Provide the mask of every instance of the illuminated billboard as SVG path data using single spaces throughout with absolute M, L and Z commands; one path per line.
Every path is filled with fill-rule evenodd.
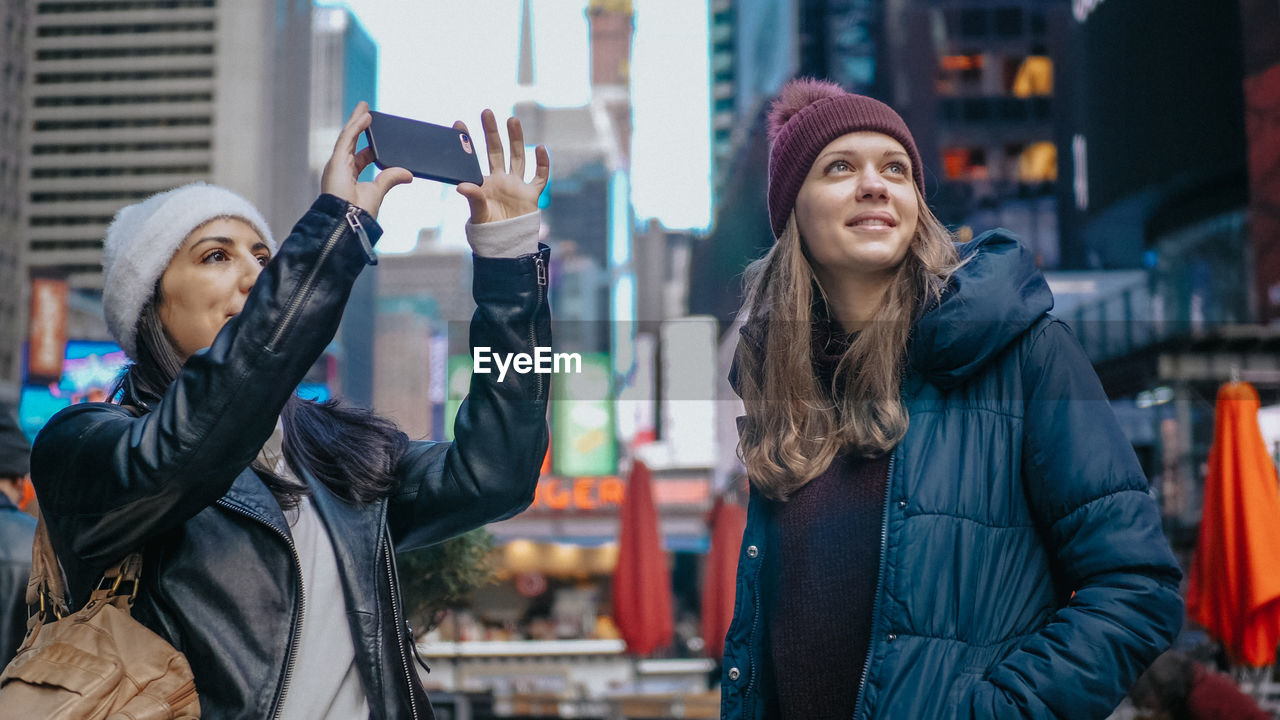
M 128 363 L 128 357 L 114 342 L 71 340 L 66 342 L 62 363 L 62 373 L 58 381 L 47 384 L 29 383 L 22 388 L 19 410 L 19 422 L 25 434 L 32 438 L 56 412 L 72 404 L 87 401 L 105 401 L 109 390 Z
M 581 373 L 557 374 L 553 386 L 551 407 L 552 423 L 552 471 L 560 476 L 597 476 L 612 475 L 617 472 L 617 455 L 615 421 L 615 405 L 611 391 L 611 360 L 607 353 L 582 353 Z

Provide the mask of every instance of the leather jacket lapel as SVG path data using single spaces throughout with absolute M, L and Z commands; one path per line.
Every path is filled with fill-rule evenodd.
M 229 503 L 238 509 L 252 514 L 267 522 L 283 534 L 289 534 L 288 525 L 284 514 L 274 496 L 251 467 L 247 467 L 237 476 L 228 492 L 223 496 L 222 501 Z
M 368 590 L 386 582 L 379 575 L 378 552 L 380 545 L 379 534 L 387 502 L 383 500 L 360 506 L 345 502 L 332 493 L 324 484 L 316 480 L 307 473 L 306 481 L 312 490 L 312 502 L 328 532 L 342 579 L 349 612 L 377 614 L 377 594 Z

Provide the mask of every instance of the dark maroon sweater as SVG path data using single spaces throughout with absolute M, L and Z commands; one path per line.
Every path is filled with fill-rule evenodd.
M 777 548 L 774 589 L 768 620 L 773 673 L 781 718 L 816 720 L 831 719 L 846 720 L 853 715 L 869 643 L 880 557 L 880 537 L 890 456 L 871 458 L 841 452 L 825 472 L 802 487 L 777 510 Z M 847 341 L 820 326 L 815 336 L 815 369 L 827 385 Z
M 871 619 L 878 574 L 882 512 L 889 459 L 887 455 L 872 459 L 841 454 L 823 474 L 808 483 L 778 510 L 778 568 L 770 629 L 774 675 L 782 718 L 835 719 L 847 720 L 853 713 L 870 638 Z

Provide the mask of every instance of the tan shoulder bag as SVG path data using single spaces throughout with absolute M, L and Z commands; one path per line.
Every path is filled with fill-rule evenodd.
M 34 543 L 32 569 L 26 597 L 29 608 L 35 609 L 22 647 L 0 676 L 0 720 L 184 720 L 200 718 L 200 707 L 192 672 L 184 654 L 130 616 L 142 568 L 142 555 L 135 552 L 107 571 L 84 608 L 68 616 L 65 588 L 43 518 L 40 514 Z

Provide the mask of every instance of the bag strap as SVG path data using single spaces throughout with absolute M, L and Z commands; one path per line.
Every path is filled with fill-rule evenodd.
M 68 614 L 69 610 L 66 588 L 58 562 L 50 541 L 43 513 L 37 509 L 37 525 L 32 554 L 32 568 L 26 592 L 26 601 L 33 620 L 37 617 L 42 621 L 47 621 L 49 612 L 59 619 Z M 140 552 L 134 552 L 107 569 L 91 596 L 91 600 L 108 600 L 125 610 L 130 609 L 137 592 L 142 566 L 142 558 Z
M 50 613 L 59 619 L 70 613 L 66 589 L 61 570 L 51 543 L 43 513 L 37 507 L 37 524 L 32 553 L 32 567 L 27 587 L 26 598 L 31 621 L 46 622 Z M 134 552 L 107 569 L 91 596 L 91 600 L 107 600 L 128 611 L 137 593 L 142 566 L 141 552 Z
M 28 609 L 39 608 L 35 614 L 44 618 L 49 611 L 59 618 L 66 614 L 65 585 L 48 534 L 42 511 L 37 507 L 37 525 L 33 542 L 31 570 L 25 598 Z M 51 601 L 46 606 L 46 600 Z

